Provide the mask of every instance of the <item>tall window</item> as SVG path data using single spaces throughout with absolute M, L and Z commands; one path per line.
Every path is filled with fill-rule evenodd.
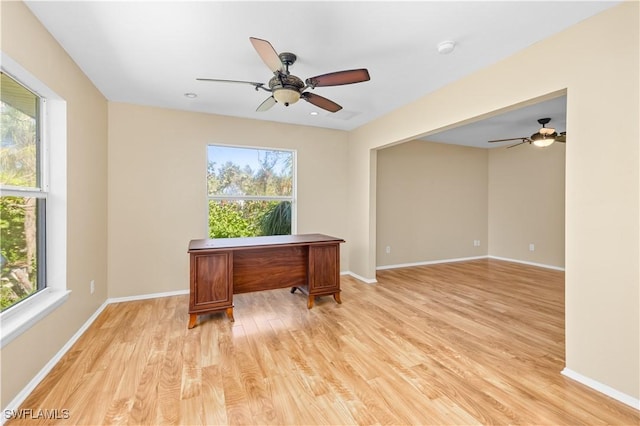
M 208 159 L 207 182 L 209 205 L 209 238 L 220 238 L 277 235 L 288 235 L 292 233 L 294 215 L 292 211 L 294 207 L 295 181 L 295 153 L 292 151 L 210 145 L 208 149 Z
M 41 124 L 40 115 L 45 101 L 4 72 L 1 75 L 1 90 L 0 193 L 0 261 L 1 271 L 0 294 L 0 306 L 3 311 L 46 287 L 45 278 L 45 217 L 47 197 L 47 189 L 43 171 L 43 150 L 41 138 Z

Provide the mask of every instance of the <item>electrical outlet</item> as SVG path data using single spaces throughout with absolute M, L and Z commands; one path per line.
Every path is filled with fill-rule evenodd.
M 473 246 L 476 247 L 480 247 L 481 243 L 480 245 L 480 240 L 474 240 L 473 242 Z
M 95 282 L 96 281 L 92 280 L 90 282 L 90 293 L 93 294 L 94 294 L 95 290 Z
M 390 246 L 386 246 L 385 250 L 386 254 L 390 254 L 391 252 L 391 248 Z
M 535 251 L 535 245 L 532 243 L 530 243 L 529 246 L 529 251 L 533 251 L 531 252 Z

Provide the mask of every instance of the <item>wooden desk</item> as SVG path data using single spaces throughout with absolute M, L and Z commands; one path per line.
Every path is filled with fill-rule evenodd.
M 299 235 L 192 240 L 189 245 L 190 263 L 190 277 L 189 328 L 193 328 L 197 321 L 197 315 L 225 309 L 229 319 L 233 322 L 233 294 L 290 287 L 292 293 L 299 289 L 308 295 L 307 308 L 312 309 L 315 296 L 332 295 L 337 303 L 341 303 L 340 294 L 340 244 L 345 240 L 320 234 L 305 234 Z

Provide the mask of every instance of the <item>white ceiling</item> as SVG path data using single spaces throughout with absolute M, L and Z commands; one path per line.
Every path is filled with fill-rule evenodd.
M 458 79 L 470 74 L 614 5 L 619 1 L 428 1 L 354 1 L 284 2 L 262 1 L 135 1 L 27 1 L 28 6 L 109 101 L 114 101 L 345 130 L 351 130 Z M 197 77 L 267 82 L 272 75 L 248 41 L 251 36 L 269 40 L 277 52 L 288 51 L 298 55 L 298 60 L 289 71 L 303 79 L 330 72 L 364 67 L 369 69 L 371 81 L 339 87 L 318 87 L 313 92 L 339 103 L 344 109 L 334 115 L 303 101 L 287 107 L 276 105 L 268 112 L 255 112 L 256 107 L 270 94 L 247 85 L 196 81 Z M 485 133 L 480 140 L 531 135 L 539 126 L 535 120 L 551 113 L 522 118 L 521 127 L 504 127 L 489 138 Z M 449 55 L 438 55 L 436 45 L 445 40 L 456 41 L 456 49 Z M 455 133 L 440 135 L 442 142 L 450 142 Z M 189 91 L 199 96 L 191 100 L 183 95 Z

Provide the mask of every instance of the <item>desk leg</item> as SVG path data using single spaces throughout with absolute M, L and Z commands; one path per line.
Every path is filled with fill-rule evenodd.
M 226 309 L 226 313 L 230 321 L 233 322 L 235 321 L 233 314 L 233 307 L 230 307 Z
M 343 303 L 342 302 L 341 299 L 340 292 L 337 292 L 333 294 L 333 296 L 334 300 L 339 304 Z
M 315 296 L 311 295 L 308 296 L 307 308 L 310 309 L 312 308 L 314 304 Z
M 189 314 L 189 318 L 188 329 L 191 329 L 195 327 L 197 320 L 197 314 Z

